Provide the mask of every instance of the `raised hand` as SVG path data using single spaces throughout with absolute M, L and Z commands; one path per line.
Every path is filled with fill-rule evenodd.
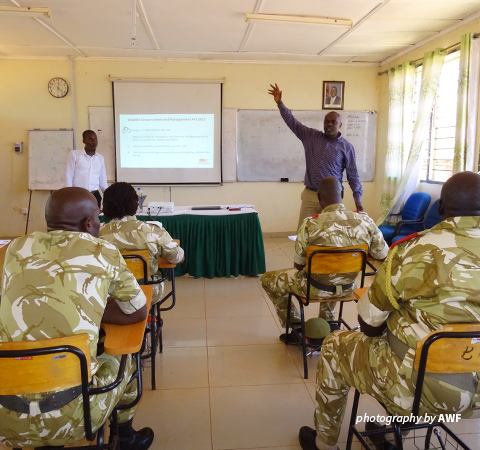
M 268 91 L 269 94 L 273 96 L 276 103 L 278 104 L 282 102 L 282 92 L 279 88 L 277 84 L 275 82 L 275 85 L 271 84 L 270 85 L 271 89 L 269 90 Z

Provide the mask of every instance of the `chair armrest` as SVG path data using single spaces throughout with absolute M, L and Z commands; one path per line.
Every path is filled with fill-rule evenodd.
M 416 224 L 423 224 L 424 220 L 423 217 L 422 219 L 414 220 L 403 220 L 396 223 L 395 227 L 394 236 L 398 235 L 398 233 L 400 229 L 403 225 Z
M 114 355 L 137 353 L 141 348 L 146 325 L 147 319 L 146 317 L 143 321 L 127 325 L 107 324 L 102 324 L 102 328 L 104 329 L 106 335 L 104 344 L 105 352 Z M 147 310 L 150 311 L 153 291 L 152 287 L 148 285 L 140 285 L 147 298 Z

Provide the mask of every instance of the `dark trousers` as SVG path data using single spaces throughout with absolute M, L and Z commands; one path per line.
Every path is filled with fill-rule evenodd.
M 96 191 L 91 191 L 91 192 L 95 197 L 97 200 L 99 208 L 101 208 L 101 202 L 102 200 L 99 190 L 94 190 Z

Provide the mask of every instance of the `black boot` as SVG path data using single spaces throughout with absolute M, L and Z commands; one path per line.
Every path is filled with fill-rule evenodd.
M 154 431 L 150 428 L 143 428 L 139 431 L 135 431 L 132 426 L 133 418 L 124 423 L 118 423 L 119 437 L 119 444 L 120 450 L 147 450 L 151 445 L 153 441 L 154 437 Z

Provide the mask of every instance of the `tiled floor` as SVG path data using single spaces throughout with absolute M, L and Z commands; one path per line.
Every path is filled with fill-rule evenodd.
M 152 450 L 215 450 L 240 449 L 299 450 L 298 431 L 302 425 L 313 426 L 316 356 L 309 360 L 310 379 L 304 380 L 301 354 L 298 348 L 284 345 L 278 339 L 281 330 L 271 303 L 261 288 L 259 278 L 199 279 L 177 278 L 177 304 L 172 311 L 164 313 L 164 351 L 157 359 L 157 391 L 151 391 L 148 367 L 144 373 L 145 391 L 134 422 L 136 427 L 150 426 L 156 431 Z M 286 238 L 265 238 L 267 271 L 293 266 L 293 243 Z M 464 420 L 454 426 L 474 450 L 480 449 L 480 420 Z M 371 415 L 382 414 L 383 410 L 370 397 L 366 396 L 361 399 L 360 412 Z M 348 323 L 356 321 L 356 315 L 353 304 L 344 315 Z M 338 447 L 345 449 L 346 427 L 344 422 Z M 318 310 L 314 305 L 306 309 L 308 316 L 313 316 Z M 356 443 L 354 450 L 362 448 Z
M 157 361 L 157 391 L 151 391 L 148 379 L 143 399 L 135 420 L 137 426 L 151 426 L 156 432 L 153 450 L 215 450 L 240 449 L 299 450 L 298 431 L 302 425 L 313 426 L 316 356 L 309 360 L 310 378 L 303 380 L 303 365 L 300 350 L 295 347 L 287 347 L 278 340 L 281 329 L 271 302 L 261 288 L 259 278 L 241 278 L 206 279 L 178 278 L 178 303 L 173 310 L 164 314 L 164 351 Z M 286 238 L 265 238 L 265 246 L 267 271 L 292 267 L 294 244 Z M 465 420 L 455 427 L 465 433 L 465 439 L 472 444 L 472 450 L 480 448 L 480 420 Z M 371 415 L 382 414 L 383 410 L 368 395 L 361 399 L 361 411 Z M 348 323 L 357 321 L 353 303 L 344 314 Z M 346 428 L 344 423 L 338 447 L 345 449 Z M 306 308 L 310 317 L 318 313 L 317 306 Z M 357 442 L 355 449 L 361 448 Z

